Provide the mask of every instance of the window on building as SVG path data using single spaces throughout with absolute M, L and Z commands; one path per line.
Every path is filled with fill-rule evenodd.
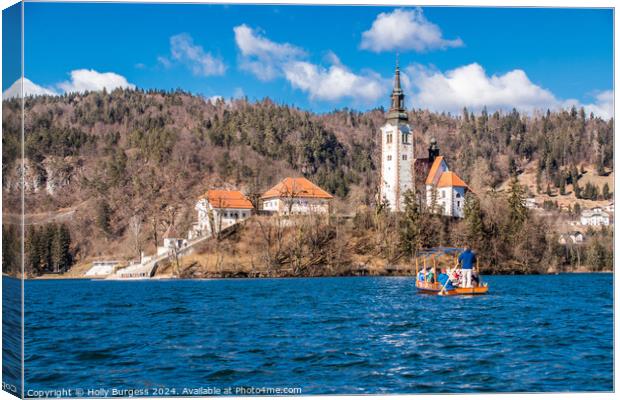
M 457 201 L 457 207 L 459 207 L 460 209 L 461 203 L 460 201 L 459 201 Z
M 407 160 L 407 155 L 405 154 L 402 155 L 402 160 Z
M 386 140 L 386 142 L 389 143 L 387 144 L 392 143 L 392 134 L 388 134 Z
M 461 197 L 460 192 L 459 194 L 457 191 L 456 198 L 460 198 Z
M 402 142 L 403 144 L 407 144 L 408 142 L 408 135 L 407 133 L 403 133 L 402 136 Z
M 392 160 L 392 156 L 390 155 L 388 155 L 387 158 L 388 161 L 391 161 Z
M 445 198 L 445 191 L 442 190 L 441 193 L 441 198 Z

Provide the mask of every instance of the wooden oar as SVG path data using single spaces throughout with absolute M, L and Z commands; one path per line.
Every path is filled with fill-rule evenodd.
M 448 273 L 448 278 L 442 288 L 438 294 L 438 295 L 442 296 L 445 295 L 445 288 L 450 281 L 450 276 Z M 458 263 L 454 268 L 455 268 L 454 271 L 456 271 L 457 266 L 458 268 Z

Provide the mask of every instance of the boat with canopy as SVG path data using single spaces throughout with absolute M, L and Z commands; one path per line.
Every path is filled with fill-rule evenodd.
M 448 276 L 451 277 L 455 269 L 458 269 L 458 255 L 465 249 L 457 248 L 452 248 L 440 247 L 427 250 L 421 253 L 421 255 L 415 259 L 416 273 L 416 286 L 418 293 L 433 295 L 444 295 L 448 296 L 461 295 L 482 295 L 487 293 L 489 288 L 487 283 L 482 281 L 482 277 L 479 273 L 479 263 L 476 259 L 476 269 L 478 272 L 478 282 L 471 287 L 461 287 L 457 285 L 449 279 L 446 283 L 442 285 L 437 278 L 442 266 L 449 271 Z M 423 280 L 419 279 L 421 269 L 431 273 L 425 275 Z

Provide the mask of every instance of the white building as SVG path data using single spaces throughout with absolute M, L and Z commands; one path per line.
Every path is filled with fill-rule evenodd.
M 435 158 L 425 182 L 426 188 L 426 206 L 443 215 L 448 216 L 462 218 L 464 217 L 465 196 L 471 190 L 463 180 L 455 173 L 449 170 L 448 166 L 442 155 Z
M 97 261 L 93 261 L 91 267 L 85 274 L 85 276 L 106 276 L 111 274 L 114 272 L 114 268 L 119 264 L 119 260 L 99 260 Z
M 164 235 L 163 242 L 163 246 L 159 246 L 157 249 L 157 254 L 158 256 L 166 254 L 171 252 L 175 250 L 179 250 L 187 246 L 188 243 L 186 239 L 180 237 L 177 233 L 172 224 L 167 230 Z M 147 261 L 143 258 L 140 263 L 143 264 Z
M 191 238 L 214 232 L 218 232 L 234 224 L 250 217 L 254 208 L 251 202 L 239 191 L 217 190 L 209 190 L 206 194 L 200 197 L 195 207 L 198 213 L 198 221 L 195 225 L 190 237 Z
M 538 209 L 540 208 L 539 204 L 536 200 L 535 198 L 526 198 L 524 202 L 525 207 L 529 209 Z
M 388 201 L 391 211 L 404 211 L 404 193 L 408 190 L 414 190 L 414 149 L 411 129 L 408 123 L 408 118 L 404 103 L 404 94 L 400 85 L 400 72 L 397 64 L 395 73 L 394 86 L 391 97 L 391 106 L 388 112 L 386 124 L 381 129 L 381 170 L 380 193 L 381 199 Z
M 287 177 L 276 185 L 264 193 L 261 197 L 261 210 L 285 215 L 294 214 L 329 213 L 331 203 L 333 196 L 303 177 L 297 178 Z
M 609 213 L 603 211 L 600 207 L 598 207 L 591 209 L 582 211 L 581 216 L 581 220 L 580 218 L 581 225 L 590 226 L 608 226 L 610 223 Z
M 559 242 L 561 244 L 565 244 L 569 243 L 576 244 L 580 244 L 584 242 L 585 241 L 585 237 L 582 233 L 577 231 L 574 231 L 569 233 L 560 235 Z

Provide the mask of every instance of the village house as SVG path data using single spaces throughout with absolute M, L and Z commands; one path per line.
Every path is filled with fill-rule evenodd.
M 580 244 L 584 242 L 585 240 L 585 235 L 582 233 L 578 231 L 574 231 L 566 234 L 561 234 L 558 241 L 559 243 L 564 245 L 568 243 L 576 244 Z
M 448 166 L 443 156 L 437 156 L 434 160 L 425 182 L 426 188 L 426 203 L 428 207 L 445 216 L 464 218 L 465 195 L 471 190 L 465 182 L 455 173 L 449 170 Z
M 331 201 L 334 197 L 304 177 L 296 178 L 287 177 L 276 185 L 264 193 L 261 197 L 261 209 L 268 212 L 287 215 L 294 214 L 329 213 Z
M 215 232 L 219 232 L 224 229 L 236 223 L 244 220 L 250 217 L 254 208 L 252 204 L 243 193 L 239 191 L 229 190 L 209 190 L 207 193 L 200 197 L 195 206 L 195 208 L 198 213 L 198 221 L 194 226 L 190 235 L 190 239 Z
M 539 209 L 541 208 L 539 203 L 537 202 L 535 198 L 531 197 L 532 198 L 527 198 L 524 200 L 524 204 L 526 208 L 531 209 Z
M 171 224 L 167 230 L 164 235 L 163 240 L 163 246 L 158 246 L 157 251 L 158 256 L 166 254 L 171 252 L 177 250 L 181 249 L 187 246 L 187 239 L 181 238 L 177 232 Z M 142 257 L 141 263 L 145 263 L 144 257 Z
M 609 226 L 610 222 L 609 214 L 601 209 L 599 206 L 594 208 L 582 211 L 580 221 L 581 225 L 588 226 Z

